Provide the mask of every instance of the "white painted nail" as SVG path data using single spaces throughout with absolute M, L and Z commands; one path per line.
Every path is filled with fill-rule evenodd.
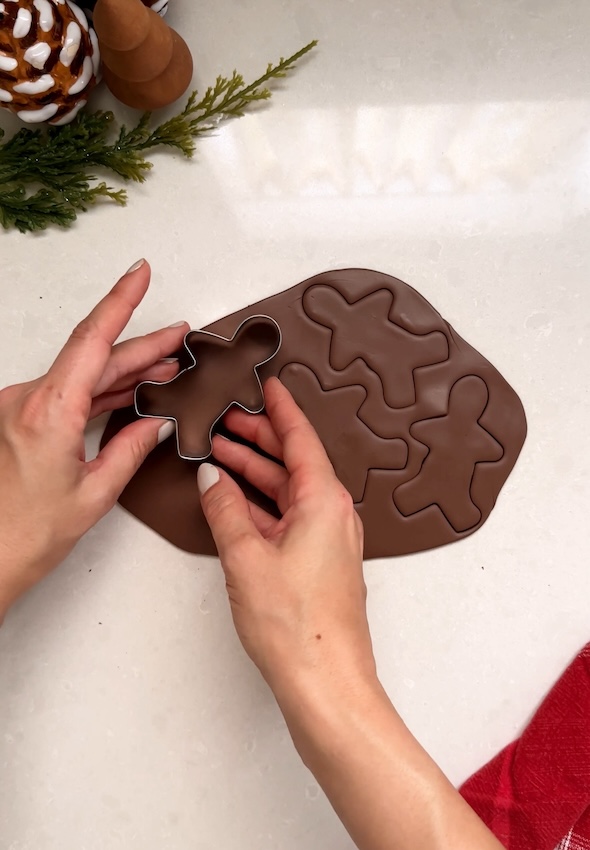
M 170 364 L 174 363 L 178 363 L 178 358 L 176 357 L 164 357 L 166 358 L 162 358 L 160 362 Z
M 168 326 L 170 328 L 177 328 L 182 326 L 186 324 L 187 323 L 183 320 L 175 323 Z
M 218 482 L 220 477 L 218 469 L 214 465 L 207 463 L 203 463 L 199 468 L 197 474 L 197 483 L 201 495 L 205 494 L 210 488 Z
M 126 275 L 128 275 L 136 271 L 143 266 L 146 262 L 144 258 L 142 258 L 136 262 L 127 270 Z
M 158 445 L 162 442 L 167 439 L 175 433 L 176 424 L 173 420 L 168 420 L 159 428 L 157 440 Z

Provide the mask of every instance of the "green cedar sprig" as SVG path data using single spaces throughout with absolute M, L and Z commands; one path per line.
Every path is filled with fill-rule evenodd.
M 189 158 L 194 155 L 196 139 L 214 128 L 222 120 L 242 116 L 251 105 L 271 98 L 271 92 L 266 84 L 281 78 L 294 69 L 296 62 L 315 47 L 317 42 L 313 41 L 292 56 L 268 65 L 265 74 L 246 86 L 242 75 L 234 71 L 231 77 L 218 77 L 214 85 L 209 87 L 199 101 L 197 91 L 191 94 L 182 112 L 152 129 L 150 113 L 145 113 L 133 128 L 120 127 L 116 138 L 112 141 L 115 119 L 111 111 L 81 112 L 71 124 L 34 130 L 23 128 L 7 141 L 2 143 L 4 133 L 0 128 L 0 223 L 5 229 L 16 228 L 22 232 L 42 230 L 51 225 L 70 227 L 79 214 L 103 198 L 124 206 L 128 196 L 124 189 L 114 189 L 98 179 L 94 172 L 106 170 L 126 181 L 144 182 L 153 165 L 145 157 L 145 152 L 158 147 L 176 148 Z

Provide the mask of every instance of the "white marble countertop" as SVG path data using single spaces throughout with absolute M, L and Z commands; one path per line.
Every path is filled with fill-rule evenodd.
M 105 205 L 83 217 L 71 232 L 52 231 L 37 237 L 1 234 L 0 384 L 40 374 L 74 325 L 122 271 L 144 254 L 154 266 L 153 287 L 129 329 L 135 334 L 185 317 L 195 327 L 331 267 L 364 266 L 392 273 L 416 287 L 512 383 L 524 402 L 529 424 L 528 440 L 492 514 L 481 530 L 460 543 L 419 555 L 366 563 L 370 618 L 382 681 L 412 730 L 457 783 L 516 735 L 564 665 L 590 637 L 589 397 L 587 374 L 590 344 L 590 111 L 589 5 L 581 0 L 559 2 L 450 0 L 382 3 L 377 0 L 256 0 L 171 0 L 168 21 L 184 34 L 193 51 L 199 88 L 237 66 L 248 78 L 318 36 L 319 49 L 275 94 L 270 106 L 221 128 L 201 143 L 192 164 L 165 153 L 153 156 L 157 166 L 146 185 L 132 190 L 127 210 Z M 340 850 L 352 846 L 314 781 L 298 760 L 272 697 L 240 648 L 231 623 L 219 563 L 179 552 L 117 507 L 83 542 L 61 568 L 13 609 L 0 633 L 0 849 L 5 850 L 316 850 Z

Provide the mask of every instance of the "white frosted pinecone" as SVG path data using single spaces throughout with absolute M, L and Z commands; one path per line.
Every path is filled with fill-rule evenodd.
M 152 9 L 163 17 L 166 13 L 168 8 L 168 4 L 169 0 L 143 0 L 144 4 Z
M 68 124 L 86 103 L 89 94 L 99 78 L 100 56 L 97 38 L 81 9 L 72 0 L 0 0 L 0 106 L 6 107 L 27 123 L 48 122 L 52 124 Z

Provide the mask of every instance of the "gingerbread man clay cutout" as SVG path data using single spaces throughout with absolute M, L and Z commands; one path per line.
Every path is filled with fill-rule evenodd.
M 305 365 L 293 363 L 283 367 L 279 377 L 291 392 L 302 409 L 312 415 L 315 428 L 324 445 L 328 447 L 328 452 L 337 476 L 347 489 L 355 502 L 360 502 L 364 494 L 368 470 L 374 468 L 403 469 L 407 463 L 408 449 L 406 442 L 400 438 L 380 438 L 357 415 L 367 395 L 366 388 L 359 386 L 324 390 L 316 374 Z
M 357 359 L 361 359 L 381 380 L 386 404 L 393 408 L 404 408 L 415 403 L 414 369 L 442 362 L 448 358 L 449 348 L 445 335 L 439 331 L 422 334 L 413 334 L 389 319 L 395 296 L 387 289 L 380 289 L 352 303 L 348 302 L 337 290 L 329 286 L 317 285 L 308 288 L 303 297 L 303 307 L 308 317 L 331 330 L 330 363 L 335 370 L 342 371 Z
M 185 336 L 184 345 L 194 363 L 170 381 L 163 383 L 145 381 L 138 385 L 135 392 L 135 409 L 139 416 L 175 420 L 178 454 L 185 460 L 202 460 L 210 455 L 212 448 L 211 440 L 214 426 L 229 408 L 234 404 L 251 413 L 259 413 L 265 408 L 262 387 L 257 369 L 275 356 L 281 346 L 281 331 L 276 321 L 268 316 L 252 316 L 243 321 L 231 339 L 204 331 L 191 331 Z
M 474 375 L 468 375 L 456 382 L 450 390 L 448 411 L 446 415 L 417 422 L 410 427 L 410 435 L 428 447 L 429 451 L 417 476 L 397 488 L 392 496 L 399 511 L 406 517 L 436 503 L 456 533 L 464 532 L 476 525 L 481 520 L 481 513 L 471 499 L 470 489 L 476 463 L 497 461 L 503 456 L 504 450 L 500 443 L 479 424 L 479 420 L 488 403 L 488 390 L 484 380 Z M 462 449 L 457 451 L 458 444 Z

